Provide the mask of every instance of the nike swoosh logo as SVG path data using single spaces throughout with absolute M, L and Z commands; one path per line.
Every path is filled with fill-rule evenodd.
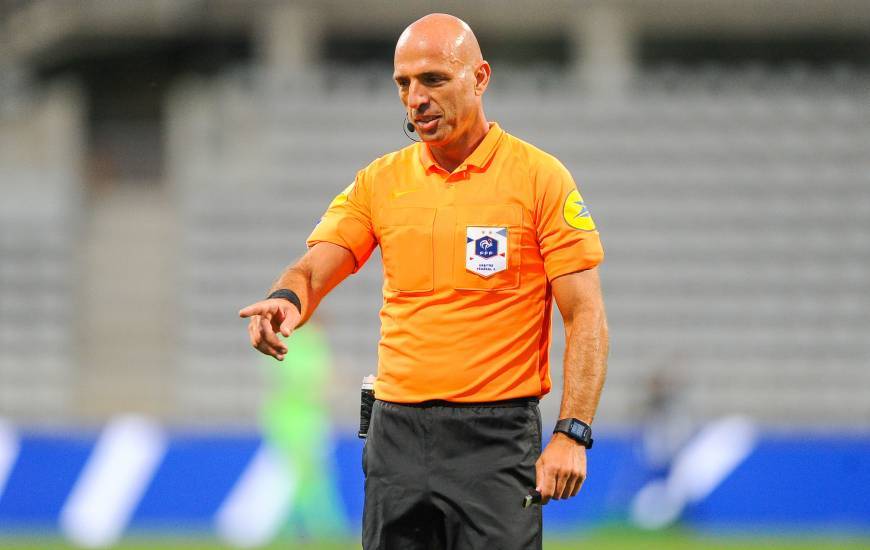
M 392 194 L 392 198 L 395 199 L 408 194 L 420 191 L 420 189 L 411 189 L 413 190 L 395 191 Z

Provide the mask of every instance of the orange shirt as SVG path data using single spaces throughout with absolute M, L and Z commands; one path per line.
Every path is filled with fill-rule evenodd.
M 555 277 L 597 266 L 604 255 L 594 223 L 567 169 L 554 157 L 504 132 L 494 123 L 482 142 L 451 174 L 437 165 L 425 143 L 414 144 L 378 159 L 357 174 L 354 183 L 335 199 L 307 241 L 309 247 L 324 241 L 343 246 L 353 253 L 359 270 L 377 245 L 381 247 L 384 275 L 378 372 L 374 393 L 381 400 L 410 403 L 436 399 L 460 402 L 481 402 L 545 395 L 551 388 L 548 361 L 551 332 L 552 295 L 550 283 Z

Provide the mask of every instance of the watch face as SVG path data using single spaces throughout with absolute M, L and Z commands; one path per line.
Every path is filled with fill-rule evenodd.
M 591 428 L 581 421 L 573 419 L 561 419 L 558 421 L 554 432 L 560 431 L 564 433 L 588 449 L 592 447 L 593 441 L 591 435 Z

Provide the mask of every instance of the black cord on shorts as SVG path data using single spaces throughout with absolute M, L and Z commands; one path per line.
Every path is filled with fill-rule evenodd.
M 302 306 L 301 301 L 297 294 L 293 291 L 288 289 L 278 289 L 268 295 L 267 299 L 272 299 L 276 298 L 285 299 L 291 302 L 297 309 L 301 315 L 302 311 Z

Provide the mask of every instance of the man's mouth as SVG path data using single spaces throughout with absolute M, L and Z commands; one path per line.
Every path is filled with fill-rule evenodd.
M 436 128 L 441 117 L 441 115 L 428 115 L 426 116 L 419 116 L 414 118 L 415 124 L 420 132 L 430 132 Z

